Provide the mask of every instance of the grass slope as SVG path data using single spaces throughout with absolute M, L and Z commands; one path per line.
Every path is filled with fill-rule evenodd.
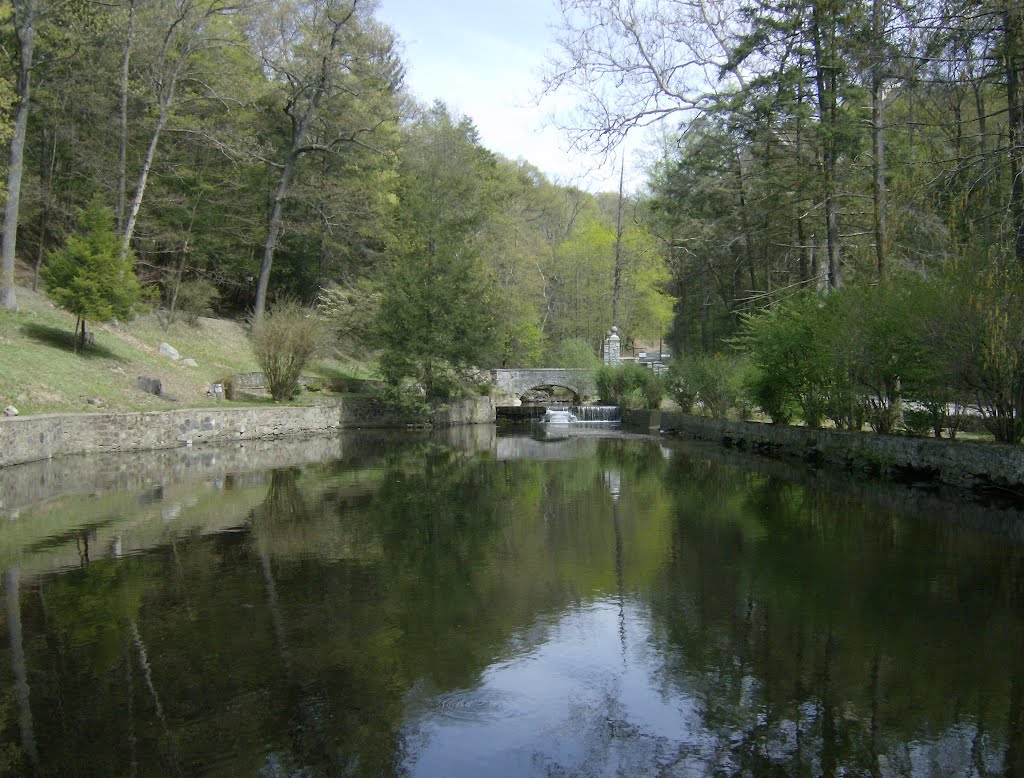
M 202 317 L 194 328 L 183 321 L 173 322 L 166 332 L 153 312 L 119 324 L 95 325 L 95 345 L 75 354 L 75 317 L 54 307 L 43 294 L 17 287 L 18 313 L 0 310 L 0 409 L 13 404 L 22 415 L 55 412 L 153 411 L 218 404 L 206 395 L 210 385 L 234 374 L 258 370 L 242 323 Z M 328 376 L 365 374 L 365 370 L 331 360 L 316 366 L 309 372 Z M 170 399 L 149 395 L 135 387 L 139 376 L 158 378 Z M 190 368 L 157 353 L 161 341 L 176 347 L 182 358 L 192 357 L 199 367 Z

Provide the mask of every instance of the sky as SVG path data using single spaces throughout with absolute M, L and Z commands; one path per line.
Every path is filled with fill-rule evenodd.
M 472 118 L 484 146 L 511 159 L 530 161 L 555 183 L 578 186 L 589 191 L 615 191 L 618 187 L 618 173 L 613 163 L 597 169 L 596 159 L 568 152 L 568 139 L 549 121 L 556 106 L 563 110 L 571 105 L 571 96 L 556 96 L 537 103 L 546 53 L 555 46 L 554 25 L 560 20 L 556 0 L 379 0 L 377 17 L 396 31 L 403 46 L 407 87 L 425 104 L 440 98 L 454 112 Z M 631 171 L 629 158 L 626 163 L 626 189 L 635 189 L 643 177 Z

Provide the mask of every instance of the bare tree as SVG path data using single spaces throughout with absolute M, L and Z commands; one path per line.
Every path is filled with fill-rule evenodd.
M 544 78 L 544 94 L 570 91 L 580 98 L 572 115 L 556 118 L 560 126 L 568 134 L 574 147 L 606 153 L 614 150 L 631 131 L 674 117 L 680 124 L 715 105 L 722 93 L 743 85 L 742 73 L 725 68 L 740 20 L 739 3 L 730 0 L 560 0 L 562 23 L 558 39 L 561 51 L 550 60 Z

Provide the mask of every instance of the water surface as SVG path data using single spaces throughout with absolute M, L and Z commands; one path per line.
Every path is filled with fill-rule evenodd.
M 5 599 L 0 674 L 0 771 L 13 775 L 433 776 L 842 775 L 1024 775 L 1024 524 L 1018 511 L 957 502 L 949 495 L 870 485 L 695 446 L 594 431 L 496 438 L 479 430 L 461 437 L 354 434 L 335 439 L 134 458 L 5 472 L 0 551 Z

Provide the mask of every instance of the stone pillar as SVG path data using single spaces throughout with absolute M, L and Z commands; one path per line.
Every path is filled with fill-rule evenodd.
M 613 326 L 608 337 L 606 339 L 604 345 L 604 363 L 608 365 L 618 365 L 621 361 L 621 343 L 618 333 L 617 326 Z

